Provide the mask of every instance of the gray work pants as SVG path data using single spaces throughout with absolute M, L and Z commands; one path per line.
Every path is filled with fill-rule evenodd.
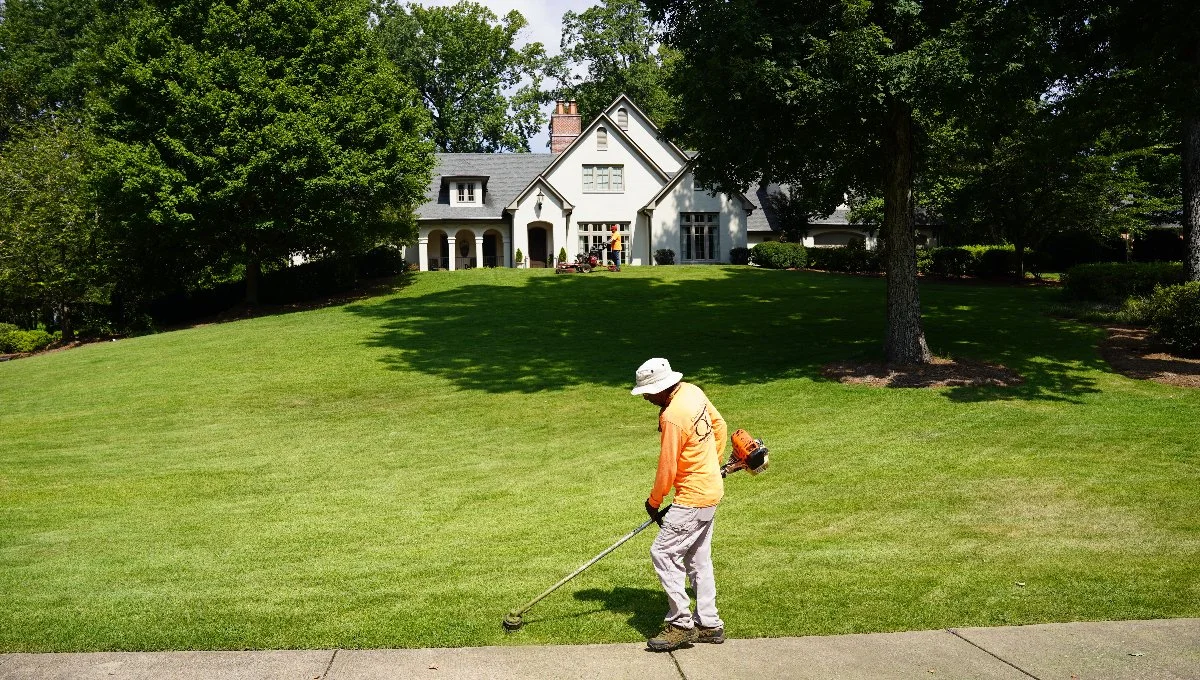
M 711 557 L 711 543 L 716 507 L 691 508 L 674 505 L 668 510 L 651 550 L 653 564 L 668 598 L 669 608 L 665 621 L 685 629 L 697 625 L 714 628 L 723 626 L 716 605 L 716 590 Z M 685 588 L 685 576 L 690 578 L 696 597 L 696 612 L 691 614 L 690 599 Z

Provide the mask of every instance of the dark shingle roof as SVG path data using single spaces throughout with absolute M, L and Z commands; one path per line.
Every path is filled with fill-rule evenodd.
M 781 190 L 780 184 L 752 184 L 746 194 L 751 201 L 760 207 L 748 216 L 747 231 L 751 233 L 756 232 L 770 232 L 779 229 L 780 219 L 772 207 L 769 195 L 777 193 Z M 832 214 L 823 218 L 810 220 L 810 226 L 849 226 L 848 211 L 839 209 Z
M 478 153 L 439 153 L 431 184 L 426 193 L 426 202 L 416 210 L 419 219 L 495 220 L 503 217 L 505 207 L 556 158 L 557 154 L 537 154 L 515 153 L 498 154 Z M 450 205 L 448 185 L 442 180 L 449 177 L 487 177 L 483 205 L 479 207 L 459 207 Z

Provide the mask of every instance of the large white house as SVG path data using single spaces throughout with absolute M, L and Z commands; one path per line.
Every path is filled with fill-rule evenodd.
M 672 249 L 677 263 L 729 263 L 732 248 L 751 246 L 774 237 L 766 187 L 754 187 L 750 195 L 710 192 L 692 181 L 693 156 L 661 136 L 657 127 L 623 94 L 584 128 L 575 102 L 558 102 L 550 121 L 552 154 L 440 154 L 426 201 L 417 211 L 420 232 L 417 245 L 406 250 L 406 259 L 424 270 L 477 267 L 552 266 L 563 249 L 568 259 L 608 241 L 611 225 L 617 225 L 624 241 L 624 260 L 631 265 L 653 264 L 655 250 Z M 842 209 L 825 221 L 811 225 L 807 245 L 844 245 L 850 238 L 867 236 L 862 229 L 847 223 Z

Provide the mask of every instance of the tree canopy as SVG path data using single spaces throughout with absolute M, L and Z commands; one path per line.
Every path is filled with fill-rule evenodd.
M 759 0 L 648 0 L 648 5 L 664 23 L 666 41 L 683 53 L 671 83 L 679 96 L 681 124 L 672 129 L 702 153 L 697 179 L 739 190 L 758 180 L 788 183 L 829 214 L 847 193 L 884 195 L 883 229 L 888 285 L 885 355 L 893 363 L 923 363 L 932 360 L 922 332 L 913 231 L 913 185 L 922 163 L 923 119 L 950 115 L 998 118 L 1005 112 L 998 91 L 1013 96 L 1045 89 L 1048 69 L 1048 30 L 1014 5 L 992 5 L 966 1 L 930 4 L 904 1 L 835 0 L 811 3 L 776 3 Z
M 627 94 L 660 128 L 674 121 L 676 105 L 674 96 L 667 88 L 669 74 L 680 53 L 661 42 L 660 35 L 640 0 L 603 0 L 598 4 L 580 13 L 569 11 L 564 14 L 561 46 L 564 63 L 561 75 L 563 96 L 577 101 L 584 120 L 589 120 L 600 114 L 620 94 Z M 586 77 L 569 74 L 580 68 L 586 69 Z
M 424 7 L 417 4 L 380 3 L 376 8 L 378 38 L 392 62 L 413 80 L 433 121 L 431 136 L 440 152 L 529 151 L 529 139 L 547 123 L 540 107 L 551 97 L 541 88 L 548 62 L 543 44 L 534 42 L 518 48 L 518 35 L 529 23 L 516 9 L 499 19 L 491 10 L 475 2 L 464 0 L 450 6 Z
M 367 5 L 349 0 L 330 3 L 313 0 L 211 1 L 162 7 L 145 2 L 128 10 L 123 33 L 105 47 L 98 68 L 102 85 L 96 95 L 98 127 L 103 134 L 96 182 L 106 197 L 104 213 L 123 237 L 127 266 L 141 270 L 148 280 L 173 279 L 219 263 L 245 268 L 248 302 L 257 302 L 257 279 L 263 263 L 281 261 L 297 253 L 313 256 L 364 251 L 379 242 L 409 237 L 414 227 L 411 210 L 422 199 L 432 165 L 431 147 L 424 141 L 429 121 L 413 90 L 378 51 L 367 26 Z

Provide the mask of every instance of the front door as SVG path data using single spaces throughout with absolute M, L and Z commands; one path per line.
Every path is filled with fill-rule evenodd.
M 544 228 L 536 227 L 531 227 L 528 232 L 529 246 L 529 266 L 532 268 L 544 268 L 547 260 L 547 234 Z

